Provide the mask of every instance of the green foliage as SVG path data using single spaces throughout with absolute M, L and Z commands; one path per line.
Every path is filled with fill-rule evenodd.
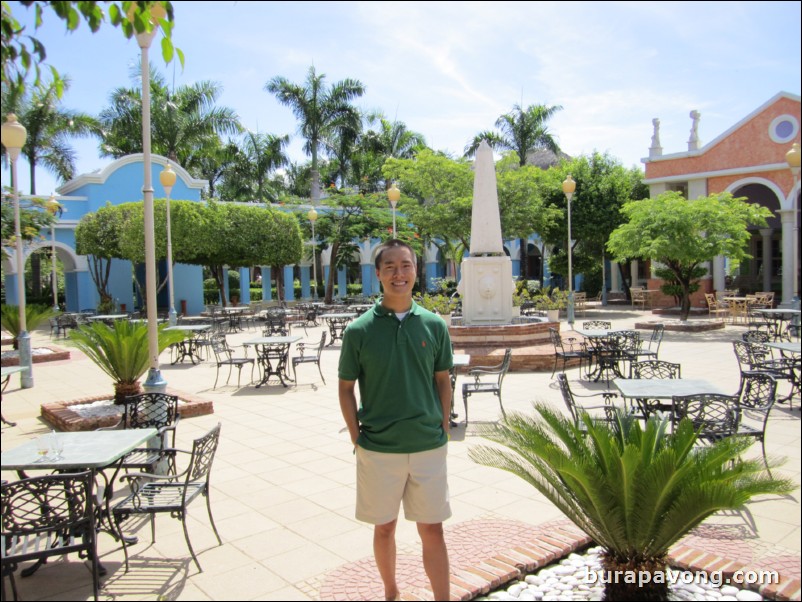
M 25 304 L 25 313 L 26 327 L 29 332 L 34 330 L 52 317 L 56 316 L 59 312 L 46 305 L 30 304 Z M 19 310 L 19 306 L 3 304 L 0 308 L 0 324 L 15 340 L 14 347 L 17 347 L 16 339 L 20 333 Z
M 723 509 L 737 509 L 757 495 L 787 493 L 794 488 L 789 480 L 773 480 L 764 472 L 762 461 L 741 458 L 752 442 L 741 438 L 727 438 L 707 446 L 695 447 L 696 435 L 691 421 L 683 420 L 672 434 L 668 434 L 666 421 L 652 416 L 643 429 L 634 417 L 619 409 L 612 424 L 591 419 L 585 412 L 581 416 L 582 428 L 543 404 L 536 404 L 537 417 L 511 412 L 500 422 L 479 426 L 480 435 L 501 447 L 479 446 L 471 449 L 468 456 L 478 463 L 506 470 L 526 480 L 597 543 L 605 548 L 604 568 L 657 571 L 665 568 L 666 555 L 670 547 L 709 516 Z M 606 584 L 605 599 L 618 599 L 613 585 Z M 644 589 L 638 599 L 658 599 Z
M 416 303 L 422 307 L 428 310 L 441 315 L 450 315 L 455 309 L 458 302 L 445 295 L 439 294 L 425 294 L 415 299 Z
M 184 62 L 183 52 L 173 46 L 171 38 L 174 14 L 171 2 L 167 1 L 101 2 L 85 0 L 73 1 L 43 1 L 23 0 L 17 4 L 35 9 L 34 33 L 42 25 L 46 9 L 64 22 L 67 31 L 74 31 L 83 21 L 95 33 L 107 19 L 102 7 L 107 5 L 109 23 L 115 27 L 120 27 L 125 37 L 130 39 L 134 34 L 153 30 L 152 20 L 157 13 L 153 8 L 158 5 L 166 11 L 166 15 L 157 21 L 164 35 L 161 44 L 163 58 L 168 64 L 176 53 L 182 66 Z M 49 67 L 60 97 L 63 91 L 60 76 L 55 68 L 44 63 L 47 57 L 45 45 L 30 33 L 31 29 L 20 24 L 11 11 L 12 3 L 3 1 L 2 10 L 2 45 L 0 55 L 3 89 L 10 85 L 21 91 L 25 89 L 27 79 L 32 69 L 35 75 L 34 85 L 40 84 L 42 67 Z M 133 12 L 129 18 L 129 6 Z
M 661 292 L 666 295 L 673 296 L 678 305 L 681 303 L 683 291 L 682 286 L 677 280 L 673 271 L 664 267 L 659 267 L 653 270 L 656 277 L 664 281 L 660 288 Z M 691 276 L 692 280 L 688 289 L 691 295 L 699 290 L 700 286 L 699 280 L 707 273 L 707 269 L 701 266 L 697 266 Z
M 611 234 L 607 247 L 619 262 L 634 258 L 650 259 L 660 263 L 673 272 L 675 280 L 682 288 L 681 319 L 686 320 L 690 309 L 690 287 L 698 266 L 720 255 L 739 261 L 748 256 L 746 251 L 751 234 L 747 228 L 751 225 L 765 227 L 767 218 L 771 216 L 770 210 L 757 204 L 747 203 L 744 198 L 734 198 L 729 192 L 714 194 L 687 201 L 680 192 L 664 192 L 659 197 L 625 203 L 622 210 L 628 221 L 620 226 Z
M 111 377 L 115 384 L 115 399 L 119 404 L 130 391 L 126 386 L 138 388 L 138 380 L 146 372 L 150 365 L 148 338 L 148 325 L 144 323 L 135 323 L 125 320 L 117 320 L 111 327 L 99 322 L 83 326 L 70 332 L 71 344 L 88 356 L 101 370 Z M 184 339 L 187 333 L 179 331 L 167 331 L 168 324 L 161 324 L 158 331 L 158 348 L 160 353 L 170 345 Z
M 558 288 L 545 287 L 530 297 L 534 303 L 536 308 L 540 310 L 561 310 L 567 308 L 568 298 L 568 291 L 562 291 Z
M 23 242 L 41 239 L 40 230 L 48 229 L 55 219 L 45 208 L 46 199 L 35 198 L 19 199 L 20 215 L 20 230 Z M 7 247 L 13 247 L 16 241 L 15 232 L 15 218 L 13 196 L 10 188 L 4 187 L 2 193 L 2 201 L 0 205 L 1 218 L 0 225 L 2 236 L 2 247 L 0 251 L 3 257 L 8 257 Z

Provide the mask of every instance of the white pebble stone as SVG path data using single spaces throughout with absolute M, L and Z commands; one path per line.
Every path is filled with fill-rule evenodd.
M 543 583 L 544 581 L 543 577 L 539 575 L 528 575 L 525 577 L 525 581 L 527 584 L 534 585 L 538 585 Z
M 570 566 L 565 566 L 561 565 L 554 568 L 554 573 L 558 575 L 562 575 L 573 574 L 575 571 L 574 567 Z
M 516 583 L 507 589 L 507 593 L 517 598 L 526 587 L 526 584 Z
M 764 599 L 759 593 L 748 590 L 740 590 L 736 596 L 739 601 L 744 602 L 760 602 Z
M 720 590 L 722 596 L 736 597 L 739 591 L 739 589 L 731 585 L 723 585 Z
M 522 591 L 518 597 L 518 600 L 523 601 L 534 601 L 538 599 L 535 596 L 533 591 L 527 589 L 527 590 Z

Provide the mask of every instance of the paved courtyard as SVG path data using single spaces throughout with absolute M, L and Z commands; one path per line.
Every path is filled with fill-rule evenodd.
M 162 371 L 170 389 L 213 401 L 214 414 L 181 420 L 177 440 L 181 448 L 221 421 L 221 441 L 212 474 L 212 507 L 224 544 L 218 547 L 201 501 L 190 509 L 189 534 L 205 572 L 198 573 L 187 551 L 179 521 L 157 516 L 157 542 L 151 543 L 148 523 L 130 521 L 141 542 L 130 548 L 131 570 L 125 574 L 121 547 L 106 534 L 99 535 L 100 559 L 109 572 L 102 580 L 102 599 L 253 600 L 377 599 L 382 590 L 372 559 L 372 528 L 354 520 L 355 483 L 354 457 L 340 413 L 337 395 L 338 344 L 323 351 L 324 385 L 314 365 L 300 366 L 297 386 L 247 387 L 247 369 L 243 371 L 243 386 L 225 385 L 225 373 L 214 391 L 215 363 L 169 365 L 169 353 L 162 354 Z M 498 403 L 493 396 L 474 396 L 470 402 L 471 424 L 453 429 L 449 452 L 450 492 L 454 515 L 446 524 L 455 577 L 455 594 L 464 597 L 485 581 L 499 580 L 499 564 L 487 559 L 523 557 L 538 541 L 569 545 L 583 540 L 559 511 L 521 479 L 502 471 L 479 466 L 468 459 L 468 450 L 480 442 L 473 425 L 498 419 Z M 791 478 L 798 485 L 792 496 L 758 499 L 740 513 L 715 516 L 683 541 L 676 555 L 703 565 L 722 558 L 753 567 L 779 570 L 785 579 L 800 579 L 800 412 L 798 398 L 792 410 L 787 404 L 776 405 L 768 427 L 768 453 L 787 459 L 777 474 Z M 112 393 L 111 380 L 84 355 L 72 348 L 72 359 L 34 365 L 34 388 L 21 390 L 17 374 L 3 395 L 3 415 L 18 426 L 2 428 L 2 447 L 4 451 L 49 430 L 39 417 L 40 404 Z M 740 375 L 731 342 L 740 338 L 745 327 L 727 325 L 725 329 L 699 333 L 666 332 L 659 358 L 681 363 L 683 378 L 706 378 L 735 393 Z M 17 580 L 23 600 L 81 600 L 91 598 L 91 577 L 71 560 L 52 560 L 32 577 Z M 508 374 L 502 392 L 506 410 L 530 411 L 532 401 L 544 401 L 565 410 L 559 390 L 549 372 Z M 431 599 L 419 560 L 419 545 L 415 525 L 399 520 L 399 574 L 406 599 Z M 617 329 L 656 317 L 625 307 L 591 311 L 583 319 L 609 319 Z M 582 382 L 575 367 L 567 372 L 575 391 L 603 389 L 605 385 Z M 33 346 L 69 347 L 61 340 L 50 341 L 46 329 L 33 334 Z M 319 340 L 322 327 L 292 330 L 311 342 Z M 255 333 L 229 335 L 229 342 L 235 346 Z M 457 412 L 462 413 L 461 375 L 457 384 Z M 750 451 L 759 455 L 759 444 Z

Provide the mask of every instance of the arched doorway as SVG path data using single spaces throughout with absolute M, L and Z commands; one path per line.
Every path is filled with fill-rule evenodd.
M 775 291 L 780 297 L 782 289 L 782 229 L 779 211 L 781 207 L 780 201 L 772 189 L 762 183 L 749 183 L 732 190 L 735 197 L 746 197 L 750 203 L 756 203 L 771 210 L 772 216 L 767 219 L 767 226 L 763 228 L 750 226 L 749 231 L 751 235 L 747 251 L 751 258 L 744 261 L 730 274 L 733 279 L 732 287 L 749 294 L 759 291 Z

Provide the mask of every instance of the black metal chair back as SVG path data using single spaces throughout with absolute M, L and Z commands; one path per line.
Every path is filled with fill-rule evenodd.
M 585 398 L 596 397 L 602 397 L 604 401 L 604 405 L 587 406 L 578 404 L 576 400 L 576 396 L 570 388 L 568 379 L 565 373 L 561 373 L 557 375 L 558 384 L 564 401 L 571 417 L 576 426 L 584 431 L 585 426 L 581 419 L 581 413 L 596 410 L 604 410 L 604 417 L 597 416 L 597 418 L 610 422 L 614 417 L 614 409 L 612 400 L 618 396 L 614 392 L 607 391 L 580 396 Z
M 764 372 L 750 371 L 744 371 L 741 376 L 740 388 L 738 394 L 739 400 L 738 435 L 751 437 L 761 442 L 765 466 L 771 475 L 766 453 L 766 434 L 768 418 L 776 400 L 777 382 L 773 376 Z
M 640 379 L 676 379 L 681 378 L 681 364 L 660 360 L 645 360 L 632 363 L 632 372 L 633 378 Z
M 742 341 L 749 343 L 765 343 L 769 342 L 769 336 L 767 332 L 756 330 L 750 330 L 742 334 Z
M 321 332 L 321 338 L 317 348 L 309 346 L 303 342 L 296 344 L 296 350 L 301 354 L 292 358 L 293 378 L 297 383 L 296 368 L 298 364 L 309 363 L 313 363 L 317 365 L 321 378 L 325 385 L 325 379 L 322 373 L 320 362 L 323 349 L 326 343 L 326 332 Z
M 512 349 L 507 347 L 503 360 L 500 364 L 493 366 L 475 366 L 469 370 L 468 375 L 474 377 L 474 382 L 463 383 L 462 393 L 465 410 L 465 424 L 468 425 L 468 399 L 471 395 L 479 393 L 491 393 L 498 397 L 502 415 L 506 415 L 503 406 L 501 394 L 503 380 L 510 367 L 511 363 Z M 487 377 L 491 380 L 482 381 L 482 377 Z
M 705 393 L 685 396 L 674 396 L 673 402 L 672 425 L 675 431 L 679 422 L 684 418 L 688 418 L 692 423 L 694 428 L 698 433 L 698 440 L 704 443 L 709 443 L 736 434 L 738 426 L 739 410 L 739 401 L 737 395 L 726 395 Z
M 217 369 L 215 381 L 213 388 L 215 390 L 218 381 L 220 368 L 223 366 L 229 366 L 229 372 L 226 383 L 228 385 L 233 367 L 237 367 L 238 371 L 238 379 L 237 386 L 240 386 L 241 374 L 241 370 L 244 365 L 250 364 L 252 369 L 251 380 L 253 382 L 253 370 L 255 366 L 255 358 L 242 358 L 234 357 L 233 352 L 227 343 L 225 335 L 221 333 L 212 336 L 210 340 L 210 344 L 214 353 Z
M 2 590 L 5 596 L 5 577 L 9 575 L 15 599 L 18 597 L 13 575 L 18 563 L 31 560 L 40 560 L 76 552 L 85 554 L 91 560 L 94 600 L 98 600 L 99 588 L 99 572 L 96 543 L 94 484 L 92 471 L 77 473 L 64 473 L 23 479 L 13 482 L 4 482 L 0 488 L 0 498 L 2 529 Z
M 127 572 L 129 567 L 127 546 L 120 524 L 130 516 L 144 514 L 150 515 L 151 521 L 152 538 L 155 542 L 155 514 L 164 513 L 181 520 L 188 549 L 199 571 L 202 570 L 190 540 L 186 522 L 188 505 L 201 494 L 205 498 L 211 525 L 220 545 L 222 541 L 216 528 L 211 510 L 210 497 L 210 473 L 219 443 L 221 424 L 220 423 L 200 438 L 194 440 L 189 463 L 185 471 L 177 475 L 165 476 L 149 474 L 144 475 L 135 473 L 123 475 L 120 481 L 129 481 L 132 493 L 113 507 L 112 511 L 118 535 L 123 544 Z M 182 453 L 191 453 L 173 449 L 173 454 Z
M 582 324 L 582 328 L 585 330 L 610 330 L 612 326 L 610 321 L 599 320 L 583 321 Z

